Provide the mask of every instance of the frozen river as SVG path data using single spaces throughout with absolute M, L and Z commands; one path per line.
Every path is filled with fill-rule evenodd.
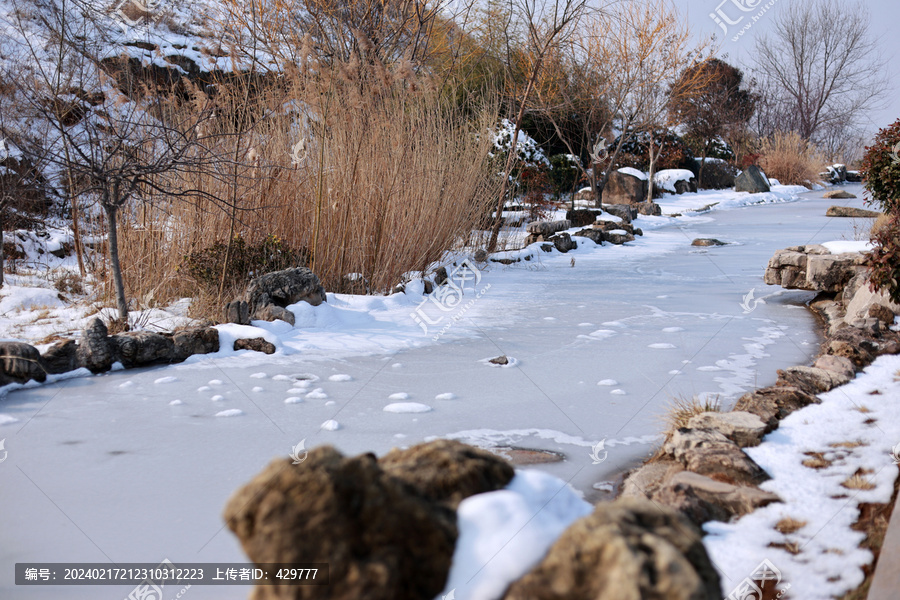
M 603 498 L 603 485 L 653 451 L 665 409 L 675 397 L 718 396 L 726 407 L 745 390 L 774 383 L 776 368 L 808 362 L 817 350 L 819 338 L 814 317 L 803 307 L 812 294 L 769 288 L 761 280 L 767 261 L 779 247 L 853 238 L 853 221 L 823 216 L 830 204 L 862 206 L 861 200 L 826 200 L 817 192 L 802 195 L 799 201 L 714 211 L 667 224 L 647 222 L 646 235 L 631 247 L 596 247 L 509 266 L 494 265 L 481 275 L 491 286 L 444 338 L 432 343 L 412 322 L 407 305 L 393 311 L 407 319 L 400 329 L 359 318 L 359 328 L 330 331 L 322 310 L 309 308 L 297 321 L 318 324 L 308 352 L 196 359 L 186 364 L 79 378 L 16 392 L 0 400 L 0 413 L 17 420 L 0 426 L 8 457 L 0 466 L 0 598 L 124 598 L 130 587 L 15 587 L 12 566 L 18 562 L 188 562 L 241 562 L 246 559 L 219 515 L 229 495 L 275 457 L 286 456 L 301 439 L 307 448 L 328 443 L 347 453 L 382 452 L 435 437 L 451 437 L 474 444 L 546 449 L 566 456 L 563 462 L 535 466 L 568 481 L 589 500 Z M 244 598 L 246 588 L 194 587 L 188 598 Z M 730 244 L 700 249 L 689 244 L 697 237 L 715 237 Z M 502 369 L 480 361 L 500 355 L 514 357 L 516 364 Z M 605 439 L 599 465 L 591 457 L 593 445 Z M 431 411 L 410 413 L 408 403 L 424 404 Z M 326 420 L 340 423 L 336 431 L 320 428 Z M 326 311 L 338 311 L 341 303 L 330 298 Z M 231 418 L 215 417 L 228 410 L 244 413 Z M 860 186 L 846 187 L 861 196 Z

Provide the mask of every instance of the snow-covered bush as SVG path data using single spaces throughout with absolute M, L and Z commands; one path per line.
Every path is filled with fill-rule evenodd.
M 545 168 L 550 168 L 550 162 L 538 143 L 523 130 L 520 130 L 517 137 L 516 147 L 517 157 L 520 167 Z M 512 140 L 515 130 L 515 124 L 504 117 L 495 133 L 494 131 L 492 158 L 500 158 L 504 164 L 512 144 Z

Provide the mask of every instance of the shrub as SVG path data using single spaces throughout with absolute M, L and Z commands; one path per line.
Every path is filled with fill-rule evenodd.
M 551 168 L 548 174 L 549 182 L 554 195 L 558 200 L 562 194 L 572 192 L 579 174 L 576 164 L 577 158 L 569 154 L 558 154 L 550 157 L 549 161 Z
M 218 242 L 208 247 L 191 253 L 184 257 L 183 268 L 200 284 L 204 286 L 210 291 L 218 289 L 224 273 L 224 288 L 230 290 L 243 286 L 252 278 L 268 272 L 306 265 L 308 261 L 308 253 L 305 249 L 297 250 L 290 248 L 279 237 L 270 234 L 259 244 L 248 244 L 242 236 L 238 235 L 233 239 L 226 269 L 225 260 L 228 249 L 228 242 Z
M 870 203 L 879 205 L 885 213 L 900 214 L 900 159 L 897 154 L 900 150 L 900 119 L 888 127 L 880 130 L 877 134 L 872 145 L 866 148 L 865 154 L 862 165 L 861 174 L 866 189 L 871 195 Z
M 724 160 L 707 158 L 701 172 L 701 179 L 697 186 L 702 189 L 726 189 L 735 186 L 735 179 L 740 171 L 730 163 Z
M 820 167 L 826 161 L 816 146 L 796 133 L 783 133 L 779 132 L 762 141 L 760 152 L 760 165 L 768 177 L 776 179 L 783 185 L 803 185 L 810 188 L 813 183 L 819 180 Z
M 879 226 L 873 227 L 873 238 L 874 250 L 868 254 L 867 265 L 870 269 L 870 287 L 874 290 L 881 290 L 887 293 L 893 302 L 900 303 L 900 214 L 893 213 L 886 223 L 882 222 Z
M 661 148 L 654 170 L 659 171 L 667 169 L 688 169 L 696 174 L 698 165 L 694 156 L 688 145 L 677 135 L 670 131 L 656 131 L 653 138 L 655 150 Z M 649 156 L 650 134 L 643 132 L 632 136 L 623 145 L 616 162 L 616 168 L 631 167 L 644 171 L 649 170 Z M 614 153 L 620 138 L 616 138 L 608 147 L 608 152 L 610 156 Z

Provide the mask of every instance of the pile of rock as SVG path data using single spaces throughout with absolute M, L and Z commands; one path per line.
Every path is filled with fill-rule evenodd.
M 503 489 L 515 475 L 511 466 L 494 454 L 445 439 L 391 452 L 378 460 L 372 453 L 346 458 L 330 446 L 315 448 L 299 465 L 286 458 L 274 461 L 230 498 L 223 516 L 254 563 L 329 563 L 329 586 L 257 586 L 250 597 L 254 600 L 282 598 L 364 598 L 391 600 L 422 600 L 436 597 L 445 587 L 458 535 L 455 510 L 461 501 L 471 495 Z M 575 598 L 636 598 L 711 599 L 720 597 L 719 578 L 702 544 L 700 529 L 673 511 L 663 510 L 649 502 L 630 499 L 598 505 L 593 514 L 573 524 L 534 569 L 510 586 L 503 597 L 508 600 Z
M 180 362 L 192 355 L 219 351 L 219 332 L 213 327 L 188 328 L 169 333 L 142 331 L 127 332 L 109 335 L 106 325 L 99 318 L 93 320 L 83 332 L 80 341 L 66 340 L 55 343 L 42 354 L 31 345 L 18 342 L 0 342 L 0 386 L 12 383 L 24 383 L 30 380 L 43 382 L 49 374 L 60 374 L 80 368 L 86 368 L 95 373 L 108 371 L 116 361 L 127 368 Z

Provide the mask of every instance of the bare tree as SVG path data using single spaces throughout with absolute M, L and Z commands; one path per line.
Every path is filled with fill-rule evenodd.
M 489 253 L 496 248 L 502 221 L 502 213 L 509 187 L 509 179 L 515 165 L 521 123 L 536 83 L 542 74 L 546 58 L 572 34 L 579 20 L 587 9 L 588 0 L 549 0 L 545 3 L 535 0 L 511 0 L 511 13 L 516 14 L 525 28 L 524 55 L 528 58 L 523 88 L 513 83 L 511 98 L 516 114 L 513 133 L 504 170 L 488 247 Z
M 762 104 L 758 126 L 760 135 L 768 135 L 776 131 L 795 131 L 805 139 L 817 142 L 824 131 L 839 124 L 850 128 L 860 125 L 865 112 L 878 107 L 889 87 L 885 62 L 878 50 L 877 40 L 869 34 L 869 14 L 863 2 L 839 2 L 835 0 L 813 0 L 805 3 L 790 3 L 774 20 L 773 33 L 758 37 L 754 57 L 755 73 L 761 84 Z

